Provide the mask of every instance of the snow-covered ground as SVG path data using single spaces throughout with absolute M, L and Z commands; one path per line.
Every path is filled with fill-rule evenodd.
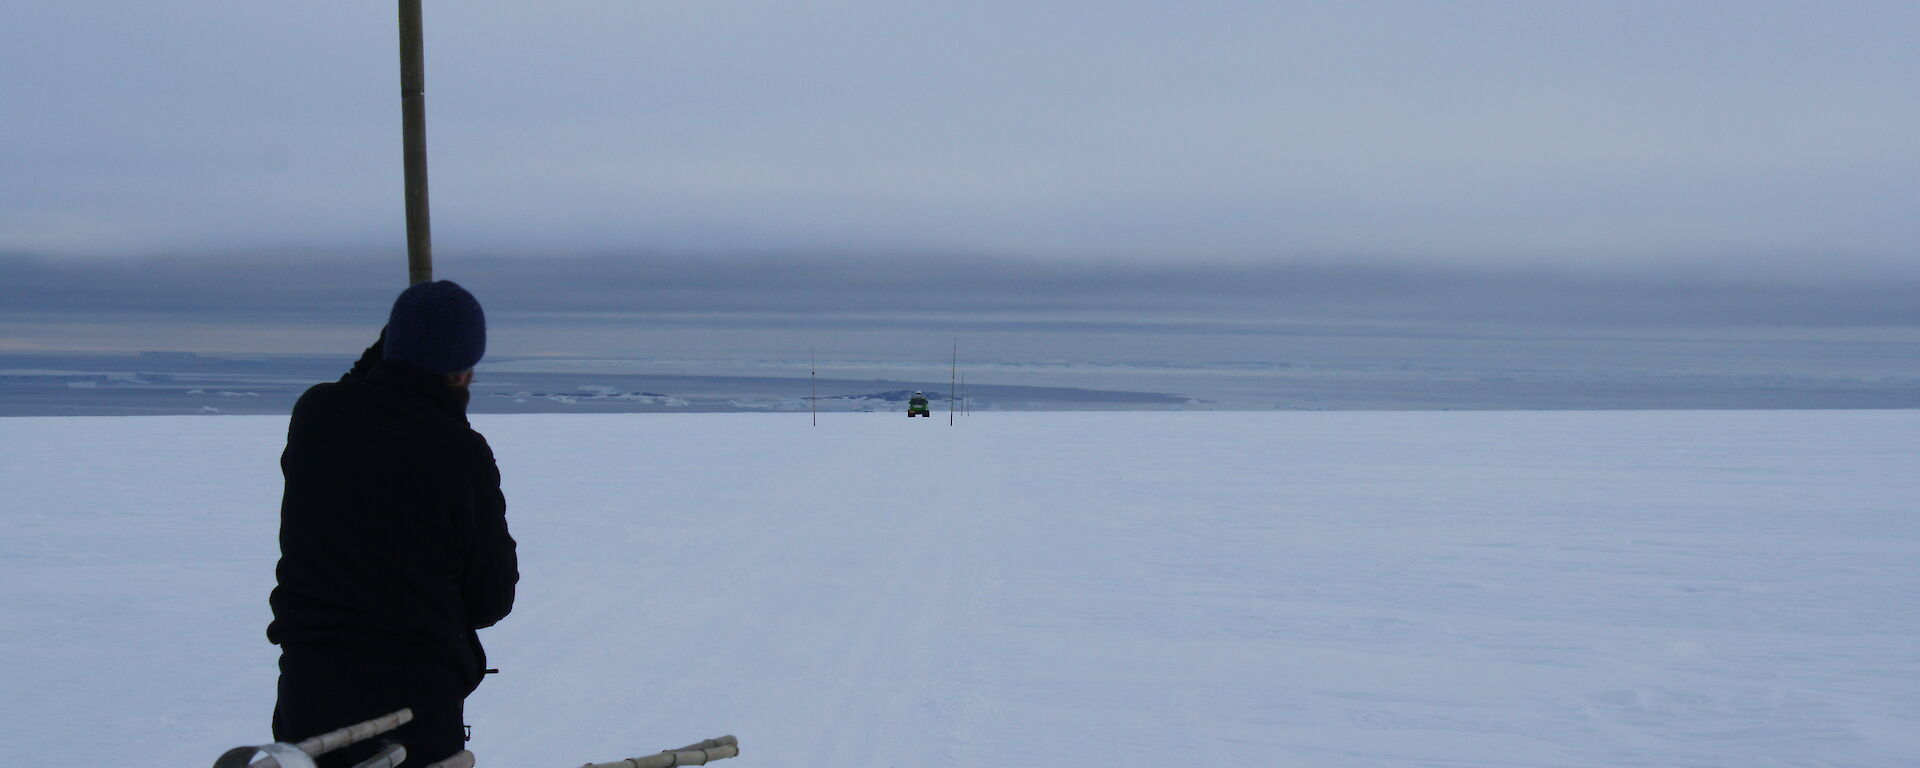
M 911 421 L 897 414 L 747 415 L 479 416 L 500 458 L 524 575 L 516 613 L 484 635 L 501 669 L 468 703 L 482 765 L 536 767 L 610 760 L 732 732 L 743 742 L 737 766 L 1615 766 L 1915 765 L 1920 748 L 1920 411 L 1801 412 L 995 413 Z M 263 638 L 273 566 L 283 419 L 266 417 L 0 419 L 0 765 L 208 765 L 223 748 L 267 739 L 276 652 Z

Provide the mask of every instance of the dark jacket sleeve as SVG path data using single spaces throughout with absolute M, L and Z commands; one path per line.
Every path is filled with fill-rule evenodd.
M 492 626 L 509 614 L 513 606 L 518 578 L 516 543 L 510 534 L 505 515 L 505 500 L 500 488 L 500 477 L 490 448 L 478 433 L 472 433 L 474 444 L 474 459 L 479 475 L 473 487 L 470 524 L 471 537 L 461 578 L 461 592 L 467 614 L 475 629 Z

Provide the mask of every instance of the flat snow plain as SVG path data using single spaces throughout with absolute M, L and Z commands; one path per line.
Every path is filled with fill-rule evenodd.
M 1654 766 L 1915 765 L 1920 752 L 1920 411 L 1822 412 L 989 413 L 911 421 L 897 414 L 743 415 L 479 416 L 502 466 L 524 576 L 515 613 L 483 635 L 499 668 L 468 704 L 482 766 L 579 766 L 734 732 L 745 751 L 731 766 Z M 0 764 L 208 765 L 226 747 L 267 740 L 277 651 L 263 639 L 274 560 L 283 419 L 271 417 L 0 418 Z

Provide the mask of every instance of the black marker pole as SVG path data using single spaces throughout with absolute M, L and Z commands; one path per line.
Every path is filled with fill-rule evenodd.
M 424 87 L 423 34 L 421 0 L 398 0 L 403 118 L 404 193 L 408 247 L 409 284 L 431 281 L 433 277 L 426 156 Z

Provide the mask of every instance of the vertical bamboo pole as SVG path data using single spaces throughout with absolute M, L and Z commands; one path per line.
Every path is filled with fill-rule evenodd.
M 812 392 L 810 400 L 812 415 L 812 425 L 817 427 L 817 351 L 810 348 L 810 381 L 812 385 Z
M 403 120 L 404 193 L 408 247 L 409 284 L 431 281 L 433 277 L 426 156 L 424 86 L 423 31 L 421 0 L 398 0 L 401 67 L 401 89 Z
M 957 337 L 953 345 L 953 354 L 950 372 L 950 393 L 949 408 L 950 426 L 954 425 L 954 410 L 957 397 Z

